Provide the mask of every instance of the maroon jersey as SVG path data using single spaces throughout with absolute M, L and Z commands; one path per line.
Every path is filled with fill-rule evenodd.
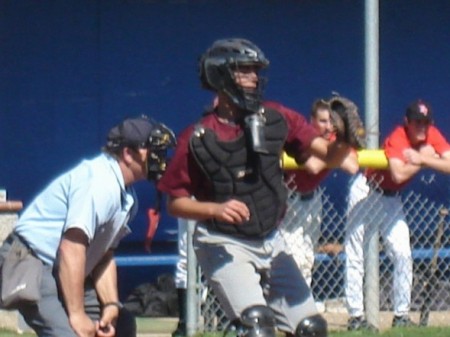
M 286 172 L 286 181 L 288 182 L 288 186 L 295 186 L 295 190 L 301 193 L 306 194 L 315 190 L 320 184 L 323 179 L 328 175 L 330 171 L 329 169 L 325 169 L 316 174 L 310 173 L 302 168 L 301 170 L 289 171 Z
M 173 197 L 187 197 L 194 196 L 197 200 L 204 201 L 212 199 L 210 193 L 212 193 L 210 183 L 198 165 L 190 152 L 189 145 L 189 141 L 196 125 L 200 125 L 205 128 L 209 128 L 215 132 L 219 140 L 224 141 L 234 140 L 243 133 L 243 129 L 241 125 L 230 122 L 226 123 L 218 119 L 217 115 L 213 111 L 202 118 L 199 122 L 188 127 L 179 135 L 177 146 L 173 157 L 158 185 L 159 190 Z M 268 108 L 275 110 L 281 114 L 287 123 L 288 130 L 284 149 L 287 154 L 295 158 L 299 158 L 304 151 L 308 148 L 313 139 L 319 136 L 317 132 L 306 120 L 304 116 L 276 102 L 266 102 L 264 105 Z

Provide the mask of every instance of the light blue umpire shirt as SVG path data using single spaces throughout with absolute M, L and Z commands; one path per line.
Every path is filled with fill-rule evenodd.
M 57 178 L 46 187 L 32 202 L 25 210 L 15 226 L 15 232 L 23 238 L 38 257 L 46 264 L 53 265 L 55 261 L 58 249 L 63 233 L 71 228 L 79 228 L 87 235 L 89 242 L 86 259 L 86 275 L 88 275 L 99 262 L 108 250 L 116 248 L 122 238 L 131 232 L 128 223 L 137 213 L 137 199 L 133 187 L 125 187 L 123 176 L 116 159 L 109 155 L 103 153 L 90 160 L 84 160 L 75 167 Z

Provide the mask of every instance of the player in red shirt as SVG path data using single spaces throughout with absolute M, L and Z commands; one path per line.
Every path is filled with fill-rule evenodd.
M 429 104 L 421 100 L 417 100 L 409 105 L 406 110 L 405 125 L 397 127 L 386 139 L 383 146 L 389 165 L 388 169 L 369 169 L 363 174 L 357 175 L 350 188 L 349 203 L 348 228 L 345 241 L 346 263 L 346 296 L 348 309 L 350 316 L 347 329 L 352 330 L 368 327 L 364 318 L 363 279 L 364 273 L 363 256 L 365 231 L 379 229 L 384 242 L 387 253 L 394 265 L 393 278 L 393 299 L 394 313 L 393 326 L 409 326 L 413 324 L 409 317 L 412 282 L 412 261 L 409 230 L 405 217 L 399 192 L 422 168 L 433 169 L 443 173 L 450 173 L 450 146 L 447 141 L 433 124 L 432 111 Z
M 332 144 L 318 135 L 317 131 L 309 125 L 303 116 L 277 103 L 262 104 L 262 88 L 265 80 L 259 72 L 270 64 L 260 49 L 250 41 L 238 38 L 216 40 L 200 59 L 200 78 L 204 87 L 214 92 L 218 98 L 218 106 L 180 134 L 174 156 L 158 185 L 159 190 L 168 195 L 168 211 L 173 216 L 197 220 L 193 242 L 199 264 L 229 320 L 238 326 L 243 336 L 275 337 L 275 327 L 297 337 L 312 336 L 323 337 L 327 335 L 327 323 L 318 313 L 310 290 L 282 240 L 275 240 L 277 228 L 286 210 L 287 189 L 284 183 L 280 159 L 283 151 L 298 159 L 307 150 L 331 163 L 348 151 L 348 145 L 338 142 Z
M 306 151 L 302 157 L 303 169 L 293 170 L 286 172 L 286 180 L 291 191 L 288 200 L 288 214 L 284 219 L 280 227 L 280 233 L 288 243 L 288 245 L 291 249 L 294 257 L 308 285 L 311 285 L 312 277 L 312 271 L 314 263 L 315 251 L 321 232 L 320 228 L 322 220 L 322 194 L 319 187 L 320 183 L 326 178 L 330 171 L 325 161 L 317 156 L 312 155 Z M 319 99 L 314 102 L 311 109 L 311 114 L 310 118 L 311 124 L 319 133 L 321 137 L 330 141 L 334 141 L 335 137 L 334 126 L 331 119 L 331 109 L 329 104 L 326 100 Z M 339 166 L 343 170 L 351 174 L 357 173 L 359 169 L 358 160 L 356 151 L 349 149 L 347 155 L 343 156 L 342 161 Z

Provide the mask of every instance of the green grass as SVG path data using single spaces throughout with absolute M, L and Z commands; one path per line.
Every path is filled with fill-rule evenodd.
M 177 319 L 171 318 L 148 318 L 136 317 L 136 321 L 138 329 L 138 332 L 151 333 L 169 333 L 175 330 L 177 325 Z
M 442 328 L 397 328 L 388 330 L 380 333 L 363 331 L 354 331 L 350 332 L 346 331 L 333 331 L 329 332 L 328 337 L 394 337 L 450 337 L 450 327 L 444 327 Z M 206 334 L 200 337 L 222 337 L 222 334 L 216 333 L 215 334 L 211 333 L 212 334 Z M 278 334 L 278 337 L 284 337 L 284 334 Z M 231 333 L 228 337 L 232 337 Z
M 332 331 L 327 335 L 330 337 L 407 337 L 450 337 L 450 327 L 439 327 L 421 328 L 417 327 L 415 328 L 400 328 L 390 329 L 381 333 L 356 331 L 352 332 L 342 331 Z M 177 324 L 173 320 L 159 319 L 137 319 L 138 332 L 162 334 L 167 333 L 169 336 Z M 35 337 L 35 334 L 26 333 L 20 334 L 5 330 L 0 330 L 0 337 Z M 195 337 L 222 337 L 222 333 L 208 333 L 210 334 L 198 335 Z M 278 337 L 285 337 L 281 333 Z M 232 337 L 230 333 L 229 337 Z
M 36 337 L 36 335 L 35 334 L 31 334 L 27 333 L 20 334 L 5 330 L 0 330 L 0 337 L 17 337 L 21 336 L 22 337 Z
M 394 337 L 450 337 L 450 327 L 436 328 L 421 328 L 417 327 L 415 328 L 397 328 L 388 330 L 380 333 L 363 331 L 354 331 L 350 332 L 346 331 L 332 331 L 328 333 L 328 337 Z M 223 334 L 208 334 L 201 337 L 221 337 Z M 278 334 L 278 337 L 284 337 L 284 334 Z
M 331 337 L 357 337 L 361 336 L 368 337 L 374 336 L 385 337 L 450 337 L 450 327 L 445 327 L 439 328 L 435 327 L 425 328 L 416 327 L 414 328 L 396 328 L 390 329 L 380 333 L 372 332 L 365 332 L 359 331 L 349 332 L 345 331 L 339 332 L 330 332 L 329 335 Z

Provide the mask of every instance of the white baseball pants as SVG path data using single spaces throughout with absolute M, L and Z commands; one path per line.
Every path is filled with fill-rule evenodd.
M 300 193 L 293 191 L 288 200 L 288 206 L 286 214 L 280 226 L 280 235 L 286 240 L 288 249 L 290 250 L 308 285 L 311 286 L 315 255 L 315 251 L 321 232 L 320 228 L 322 220 L 322 208 L 321 191 L 317 190 L 310 199 L 302 199 Z
M 188 220 L 182 218 L 178 218 L 178 261 L 176 266 L 175 275 L 175 284 L 177 289 L 187 289 L 187 224 Z
M 346 278 L 345 293 L 349 315 L 353 317 L 364 315 L 363 281 L 364 277 L 364 252 L 366 248 L 366 238 L 371 237 L 369 231 L 378 229 L 384 243 L 387 255 L 393 263 L 393 298 L 394 314 L 398 316 L 408 314 L 410 309 L 412 281 L 413 274 L 412 269 L 412 259 L 410 243 L 409 229 L 405 219 L 400 196 L 389 196 L 370 190 L 367 184 L 367 178 L 360 173 L 353 181 L 350 187 L 348 217 L 348 225 L 345 242 L 346 262 Z

